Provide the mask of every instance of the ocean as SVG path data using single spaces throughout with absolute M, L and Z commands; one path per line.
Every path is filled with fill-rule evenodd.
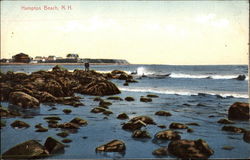
M 248 87 L 248 82 L 249 78 L 247 65 L 195 65 L 191 66 L 179 65 L 93 65 L 89 68 L 104 73 L 114 70 L 122 70 L 128 73 L 133 73 L 134 78 L 139 83 L 130 83 L 128 87 L 123 85 L 124 81 L 118 80 L 112 80 L 118 87 L 122 93 L 116 96 L 123 98 L 130 96 L 134 97 L 136 100 L 132 102 L 109 100 L 114 104 L 109 107 L 113 113 L 107 119 L 103 119 L 106 115 L 90 113 L 91 108 L 98 106 L 98 103 L 93 101 L 94 96 L 80 95 L 81 99 L 85 106 L 77 108 L 71 106 L 56 104 L 56 110 L 48 111 L 51 107 L 43 103 L 38 110 L 30 110 L 25 114 L 30 114 L 35 117 L 31 119 L 19 118 L 7 118 L 2 120 L 6 121 L 7 126 L 1 129 L 1 152 L 5 151 L 14 145 L 30 139 L 35 139 L 44 142 L 47 136 L 51 136 L 60 140 L 61 138 L 55 135 L 59 132 L 59 129 L 51 129 L 47 132 L 43 133 L 34 132 L 36 123 L 41 123 L 45 126 L 48 124 L 43 119 L 44 116 L 53 115 L 61 116 L 62 121 L 66 122 L 77 116 L 88 120 L 88 125 L 79 129 L 78 133 L 72 133 L 69 137 L 72 141 L 63 153 L 62 153 L 49 158 L 68 158 L 74 159 L 81 158 L 160 158 L 152 155 L 152 151 L 162 146 L 167 146 L 168 142 L 156 143 L 152 140 L 154 136 L 157 132 L 163 130 L 155 125 L 150 125 L 145 128 L 151 135 L 152 139 L 140 140 L 131 138 L 131 132 L 121 129 L 122 125 L 127 120 L 120 120 L 116 119 L 117 115 L 123 112 L 127 113 L 130 118 L 141 115 L 146 115 L 151 117 L 159 124 L 168 125 L 173 122 L 187 123 L 194 122 L 201 126 L 189 126 L 195 131 L 192 133 L 188 133 L 184 130 L 180 130 L 182 139 L 204 139 L 215 152 L 210 158 L 250 158 L 250 144 L 243 141 L 242 134 L 226 132 L 220 129 L 224 126 L 216 122 L 222 118 L 227 118 L 227 114 L 228 108 L 236 101 L 245 102 L 249 102 Z M 126 152 L 122 154 L 116 153 L 96 153 L 94 148 L 114 139 L 120 139 L 124 141 L 126 145 Z M 40 70 L 51 70 L 53 65 L 1 65 L 1 72 L 13 71 L 14 72 L 24 72 L 29 73 Z M 16 119 L 20 119 L 30 124 L 32 127 L 25 129 L 13 129 L 8 125 Z M 160 98 L 154 98 L 152 102 L 144 103 L 139 100 L 141 96 L 145 96 L 148 94 L 156 94 Z M 235 126 L 244 128 L 250 131 L 250 125 L 249 121 L 236 121 Z M 173 115 L 169 117 L 164 117 L 156 116 L 155 112 L 161 110 L 166 110 Z M 63 67 L 71 71 L 75 69 L 84 69 L 84 65 L 64 65 Z M 66 115 L 61 111 L 66 108 L 72 109 L 72 114 Z M 245 75 L 246 79 L 241 81 L 235 79 L 240 75 Z M 221 149 L 225 146 L 233 146 L 233 151 Z M 3 106 L 7 107 L 10 105 L 6 102 L 2 102 Z M 173 156 L 169 155 L 162 158 L 173 158 Z M 107 98 L 109 96 L 104 96 L 103 99 Z

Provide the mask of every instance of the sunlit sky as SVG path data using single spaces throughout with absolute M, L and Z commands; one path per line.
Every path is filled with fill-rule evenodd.
M 209 64 L 248 64 L 249 18 L 249 6 L 248 1 L 239 1 L 122 1 L 42 1 L 1 1 L 1 58 L 10 58 L 14 55 L 21 52 L 28 54 L 32 57 L 39 56 L 47 56 L 52 55 L 64 57 L 69 53 L 77 53 L 82 58 L 106 58 L 125 59 L 134 64 L 184 64 L 188 65 Z M 59 10 L 44 10 L 44 5 L 49 6 L 56 6 Z M 25 10 L 21 7 L 41 7 L 41 10 Z M 60 5 L 71 6 L 71 10 L 62 10 Z

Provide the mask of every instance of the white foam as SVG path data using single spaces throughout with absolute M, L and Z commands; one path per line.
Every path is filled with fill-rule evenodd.
M 165 89 L 149 88 L 126 88 L 120 87 L 122 88 L 118 88 L 123 91 L 136 92 L 146 92 L 162 94 L 174 94 L 190 96 L 191 95 L 198 95 L 198 93 L 204 93 L 204 91 L 196 91 L 180 90 L 169 90 Z M 249 98 L 249 96 L 248 94 L 232 93 L 227 93 L 212 91 L 208 92 L 205 92 L 205 94 L 215 95 L 219 95 L 223 97 L 234 96 L 232 97 L 239 98 Z

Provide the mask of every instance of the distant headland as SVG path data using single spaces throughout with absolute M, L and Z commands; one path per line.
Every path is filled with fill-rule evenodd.
M 0 59 L 0 63 L 1 65 L 22 64 L 59 64 L 79 64 L 83 63 L 100 64 L 105 65 L 114 64 L 125 65 L 130 64 L 127 60 L 121 59 L 96 59 L 84 58 L 80 58 L 78 54 L 70 53 L 66 55 L 66 58 L 54 56 L 55 55 L 51 55 L 47 57 L 43 56 L 30 57 L 30 56 L 24 53 L 20 53 L 13 56 L 12 55 L 12 59 Z

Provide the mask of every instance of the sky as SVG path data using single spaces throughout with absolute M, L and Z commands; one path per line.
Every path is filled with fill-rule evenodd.
M 1 1 L 1 58 L 11 58 L 12 56 L 21 52 L 25 53 L 32 57 L 54 55 L 60 57 L 65 57 L 69 53 L 76 53 L 82 58 L 96 58 L 125 59 L 133 64 L 155 64 L 190 65 L 242 64 L 248 64 L 249 48 L 249 5 L 247 0 L 235 1 L 228 1 L 223 1 Z M 58 10 L 47 10 L 45 6 L 48 6 Z M 34 6 L 36 10 L 31 10 Z M 65 9 L 61 8 L 65 5 Z

